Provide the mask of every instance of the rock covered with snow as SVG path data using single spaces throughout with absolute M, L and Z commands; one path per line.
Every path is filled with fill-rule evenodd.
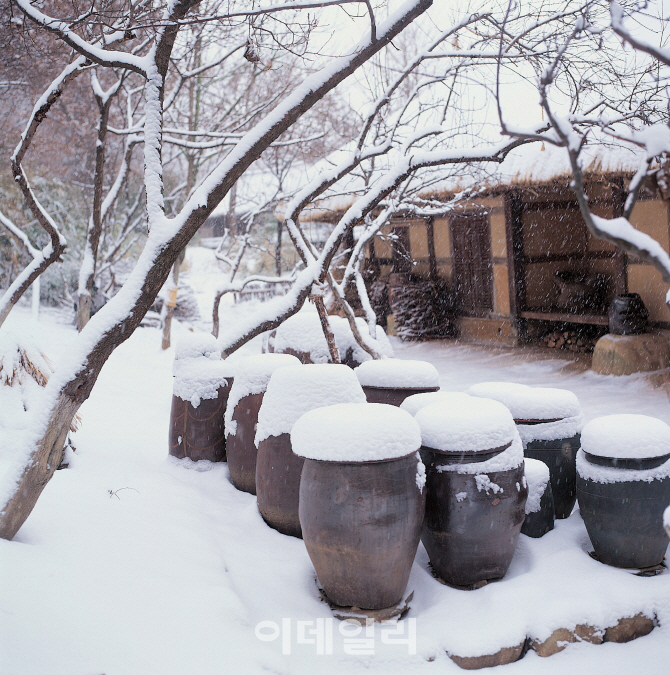
M 297 366 L 301 365 L 300 361 L 294 356 L 286 354 L 261 354 L 240 359 L 236 365 L 234 382 L 230 392 L 224 418 L 227 436 L 236 434 L 237 424 L 232 418 L 235 408 L 241 399 L 247 396 L 265 392 L 273 372 L 279 368 L 286 366 Z
M 389 358 L 389 359 L 367 361 L 354 370 L 362 386 L 381 388 L 405 388 L 409 389 L 438 388 L 440 379 L 438 371 L 431 363 L 424 361 Z
M 272 343 L 274 351 L 278 353 L 284 352 L 289 349 L 299 353 L 309 354 L 312 363 L 319 364 L 330 363 L 330 356 L 327 343 L 323 332 L 318 314 L 312 310 L 298 313 L 288 319 L 277 328 Z M 341 361 L 348 360 L 357 363 L 362 363 L 372 358 L 356 341 L 347 320 L 333 314 L 328 320 L 335 339 Z M 389 357 L 393 356 L 393 350 L 383 329 L 377 325 L 376 330 L 377 347 L 381 352 L 383 356 Z M 362 318 L 357 318 L 356 323 L 359 331 L 364 335 L 369 335 L 367 323 Z
M 528 486 L 528 496 L 525 508 L 525 514 L 535 513 L 540 510 L 540 504 L 541 498 L 545 491 L 550 478 L 550 474 L 548 466 L 542 461 L 530 458 L 524 458 L 524 473 Z
M 437 391 L 435 392 L 423 392 L 407 397 L 400 406 L 400 408 L 407 411 L 414 416 L 421 409 L 433 403 L 440 402 L 450 403 L 449 401 L 457 402 L 472 398 L 469 395 L 461 392 L 453 392 Z
M 229 378 L 234 377 L 235 363 L 227 360 L 222 361 L 216 340 L 210 333 L 189 333 L 180 338 L 175 350 L 173 394 L 185 401 L 189 401 L 196 409 L 202 400 L 217 398 L 219 389 L 227 384 Z
M 290 433 L 295 422 L 304 414 L 314 409 L 342 403 L 366 403 L 365 395 L 352 369 L 345 365 L 327 364 L 308 364 L 299 367 L 295 366 L 281 367 L 274 371 L 267 387 L 259 413 L 257 431 L 255 439 L 256 445 L 270 436 L 278 436 L 285 433 Z
M 298 419 L 291 432 L 292 450 L 299 456 L 310 459 L 335 462 L 369 462 L 396 459 L 417 451 L 421 444 L 420 427 L 409 413 L 391 405 L 368 403 L 343 403 L 309 411 Z
M 584 422 L 579 401 L 573 393 L 563 389 L 539 387 L 507 382 L 485 382 L 471 386 L 468 390 L 468 394 L 497 400 L 507 407 L 518 424 L 518 430 L 524 446 L 533 441 L 548 441 L 572 437 L 581 432 Z M 523 420 L 546 421 L 532 424 L 521 424 Z
M 601 457 L 621 459 L 643 459 L 659 457 L 670 454 L 670 426 L 661 420 L 650 416 L 633 414 L 618 414 L 600 417 L 592 420 L 583 428 L 581 439 L 581 447 L 586 453 Z
M 514 421 L 509 410 L 499 402 L 489 399 L 463 396 L 446 401 L 439 401 L 421 408 L 417 413 L 415 418 L 420 427 L 423 446 L 439 452 L 454 453 L 463 453 L 484 452 L 505 446 L 512 442 L 518 435 Z

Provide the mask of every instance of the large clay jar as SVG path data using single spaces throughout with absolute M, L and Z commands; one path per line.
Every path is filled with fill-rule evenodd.
M 331 357 L 318 314 L 313 312 L 301 312 L 284 321 L 269 337 L 267 350 L 277 353 L 285 353 L 294 355 L 304 364 L 320 364 L 331 363 Z M 355 340 L 348 321 L 337 315 L 328 316 L 330 328 L 333 334 L 337 348 L 340 362 L 353 368 L 372 358 Z M 376 346 L 386 358 L 392 356 L 394 352 L 382 327 L 376 326 Z M 369 334 L 366 322 L 360 317 L 355 320 L 360 333 Z
M 411 415 L 392 406 L 362 403 L 336 405 L 309 411 L 297 421 L 291 433 L 293 451 L 305 458 L 301 480 L 299 514 L 305 545 L 325 594 L 332 603 L 339 606 L 375 610 L 392 607 L 402 600 L 420 538 L 424 509 L 424 469 L 417 451 L 420 445 L 419 429 Z
M 553 495 L 551 486 L 549 469 L 545 463 L 531 458 L 525 458 L 524 463 L 526 480 L 528 488 L 528 497 L 525 508 L 525 519 L 521 530 L 522 534 L 534 538 L 539 538 L 554 528 L 555 513 Z
M 643 568 L 661 564 L 670 540 L 664 529 L 663 518 L 664 509 L 670 504 L 670 427 L 660 420 L 646 416 L 621 414 L 594 419 L 585 426 L 582 435 L 582 446 L 577 459 L 577 488 L 580 511 L 597 558 L 604 563 L 621 568 Z
M 511 415 L 504 406 L 496 401 L 465 396 L 448 402 L 440 401 L 421 408 L 414 417 L 421 428 L 422 442 L 421 455 L 426 468 L 426 514 L 423 526 L 422 540 L 435 575 L 452 586 L 471 589 L 504 576 L 511 562 L 524 519 L 527 490 L 524 474 L 522 446 Z
M 365 396 L 352 369 L 344 365 L 322 364 L 311 364 L 299 367 L 290 366 L 277 369 L 271 376 L 259 413 L 256 440 L 258 449 L 256 467 L 256 491 L 259 509 L 266 523 L 281 533 L 298 537 L 302 536 L 298 510 L 299 502 L 300 480 L 304 459 L 293 453 L 290 438 L 291 429 L 300 416 L 313 409 L 341 403 L 365 403 Z
M 469 394 L 495 399 L 504 404 L 513 415 L 523 444 L 525 456 L 545 463 L 549 469 L 556 518 L 561 519 L 569 517 L 576 502 L 576 456 L 580 443 L 580 434 L 584 421 L 578 398 L 571 392 L 563 389 L 532 387 L 520 384 L 501 382 L 487 382 L 471 386 Z
M 384 359 L 373 361 L 367 361 L 355 369 L 356 374 L 362 386 L 369 403 L 383 403 L 396 406 L 400 406 L 407 397 L 420 393 L 437 391 L 439 387 L 439 373 L 433 365 L 424 361 L 393 359 Z
M 296 357 L 285 354 L 262 354 L 241 359 L 237 364 L 234 383 L 231 389 L 225 415 L 227 460 L 232 483 L 238 489 L 256 495 L 255 483 L 257 450 L 255 443 L 255 435 L 259 412 L 267 385 L 274 370 L 283 366 L 301 365 Z
M 194 461 L 206 460 L 215 462 L 226 461 L 224 414 L 233 378 L 234 369 L 229 361 L 222 361 L 216 340 L 212 335 L 200 333 L 187 335 L 180 339 L 176 349 L 173 370 L 175 376 L 170 420 L 169 441 L 169 454 L 179 459 L 188 458 Z

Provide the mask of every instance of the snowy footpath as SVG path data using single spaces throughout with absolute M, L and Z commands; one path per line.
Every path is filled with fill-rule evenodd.
M 606 628 L 622 617 L 643 612 L 661 622 L 649 635 L 625 644 L 569 644 L 565 650 L 544 660 L 532 651 L 516 663 L 498 667 L 495 672 L 512 674 L 667 675 L 670 671 L 670 573 L 647 579 L 599 564 L 589 557 L 590 544 L 578 511 L 538 541 L 522 536 L 506 579 L 474 591 L 460 591 L 440 584 L 430 574 L 425 550 L 420 546 L 407 589 L 415 591 L 410 611 L 403 624 L 362 629 L 334 620 L 328 607 L 320 601 L 311 564 L 302 541 L 276 533 L 262 522 L 253 496 L 237 491 L 230 483 L 226 465 L 201 465 L 168 459 L 168 424 L 171 398 L 173 349 L 162 353 L 158 329 L 141 328 L 110 357 L 91 396 L 81 409 L 82 422 L 68 469 L 57 472 L 14 541 L 0 540 L 0 674 L 5 675 L 162 675 L 362 673 L 431 675 L 463 672 L 447 655 L 473 656 L 517 645 L 528 636 L 545 640 L 553 630 L 583 624 Z M 483 380 L 503 380 L 571 389 L 579 398 L 587 420 L 605 414 L 631 412 L 652 415 L 670 423 L 669 395 L 648 376 L 603 377 L 556 358 L 529 359 L 523 351 L 449 343 L 405 344 L 392 341 L 398 358 L 427 359 L 439 369 L 442 389 L 460 391 Z M 55 314 L 43 313 L 39 324 L 33 324 L 28 312 L 19 308 L 10 317 L 7 327 L 31 332 L 55 364 L 76 333 Z M 11 454 L 11 420 L 5 420 L 0 453 Z M 246 351 L 261 351 L 255 342 Z

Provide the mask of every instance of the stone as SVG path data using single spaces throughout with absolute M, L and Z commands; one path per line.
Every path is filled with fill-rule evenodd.
M 565 628 L 557 628 L 547 639 L 543 641 L 534 640 L 531 644 L 531 648 L 541 657 L 547 657 L 562 651 L 568 644 L 582 641 L 594 644 L 602 644 L 604 631 L 587 625 L 582 624 L 577 626 L 572 630 Z
M 463 669 L 469 670 L 473 670 L 508 664 L 518 661 L 522 657 L 525 640 L 516 646 L 504 648 L 493 654 L 473 657 L 463 657 L 452 654 L 448 654 L 451 660 Z
M 608 642 L 625 643 L 648 634 L 654 629 L 655 625 L 654 620 L 640 613 L 632 617 L 621 618 L 615 626 L 607 628 L 605 632 L 604 641 Z
M 663 369 L 670 366 L 670 342 L 665 335 L 659 334 L 646 333 L 639 335 L 614 335 L 608 334 L 599 339 L 595 346 L 592 361 L 592 370 L 600 374 L 613 375 L 628 375 L 639 372 L 649 372 Z

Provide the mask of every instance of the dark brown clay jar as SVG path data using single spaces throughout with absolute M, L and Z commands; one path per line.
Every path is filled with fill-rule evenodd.
M 464 474 L 453 471 L 440 471 L 438 467 L 456 463 L 477 463 L 503 451 L 504 447 L 484 453 L 461 454 L 456 458 L 422 446 L 421 455 L 426 467 L 426 514 L 421 538 L 436 576 L 451 585 L 463 588 L 473 588 L 485 582 L 502 578 L 509 568 L 525 517 L 525 504 L 528 492 L 524 479 L 524 463 L 513 469 L 487 473 L 488 480 L 503 490 L 479 489 L 477 477 L 485 474 L 468 473 Z
M 256 473 L 257 451 L 255 444 L 255 436 L 259 410 L 263 400 L 264 392 L 243 396 L 236 405 L 231 418 L 237 422 L 236 432 L 227 436 L 226 455 L 232 483 L 237 489 L 256 495 L 256 489 L 255 477 Z
M 284 433 L 278 436 L 270 436 L 259 443 L 256 464 L 256 482 L 259 511 L 266 522 L 280 533 L 302 538 L 302 532 L 299 516 L 300 479 L 305 460 L 292 452 L 290 434 Z
M 207 460 L 214 462 L 226 461 L 226 443 L 224 421 L 224 415 L 225 409 L 232 384 L 232 378 L 228 378 L 227 384 L 219 388 L 217 399 L 202 399 L 197 408 L 190 403 L 177 396 L 173 395 L 170 420 L 169 443 L 169 454 L 177 458 L 189 458 L 194 461 Z
M 306 547 L 326 596 L 333 603 L 340 606 L 375 610 L 394 606 L 402 599 L 419 542 L 425 506 L 425 488 L 422 492 L 417 485 L 417 456 L 415 452 L 407 456 L 380 462 L 344 463 L 306 459 L 301 477 L 299 515 Z
M 392 405 L 398 407 L 403 403 L 406 398 L 415 394 L 439 391 L 439 387 L 421 388 L 390 388 L 363 386 L 366 397 L 368 403 L 382 403 Z

